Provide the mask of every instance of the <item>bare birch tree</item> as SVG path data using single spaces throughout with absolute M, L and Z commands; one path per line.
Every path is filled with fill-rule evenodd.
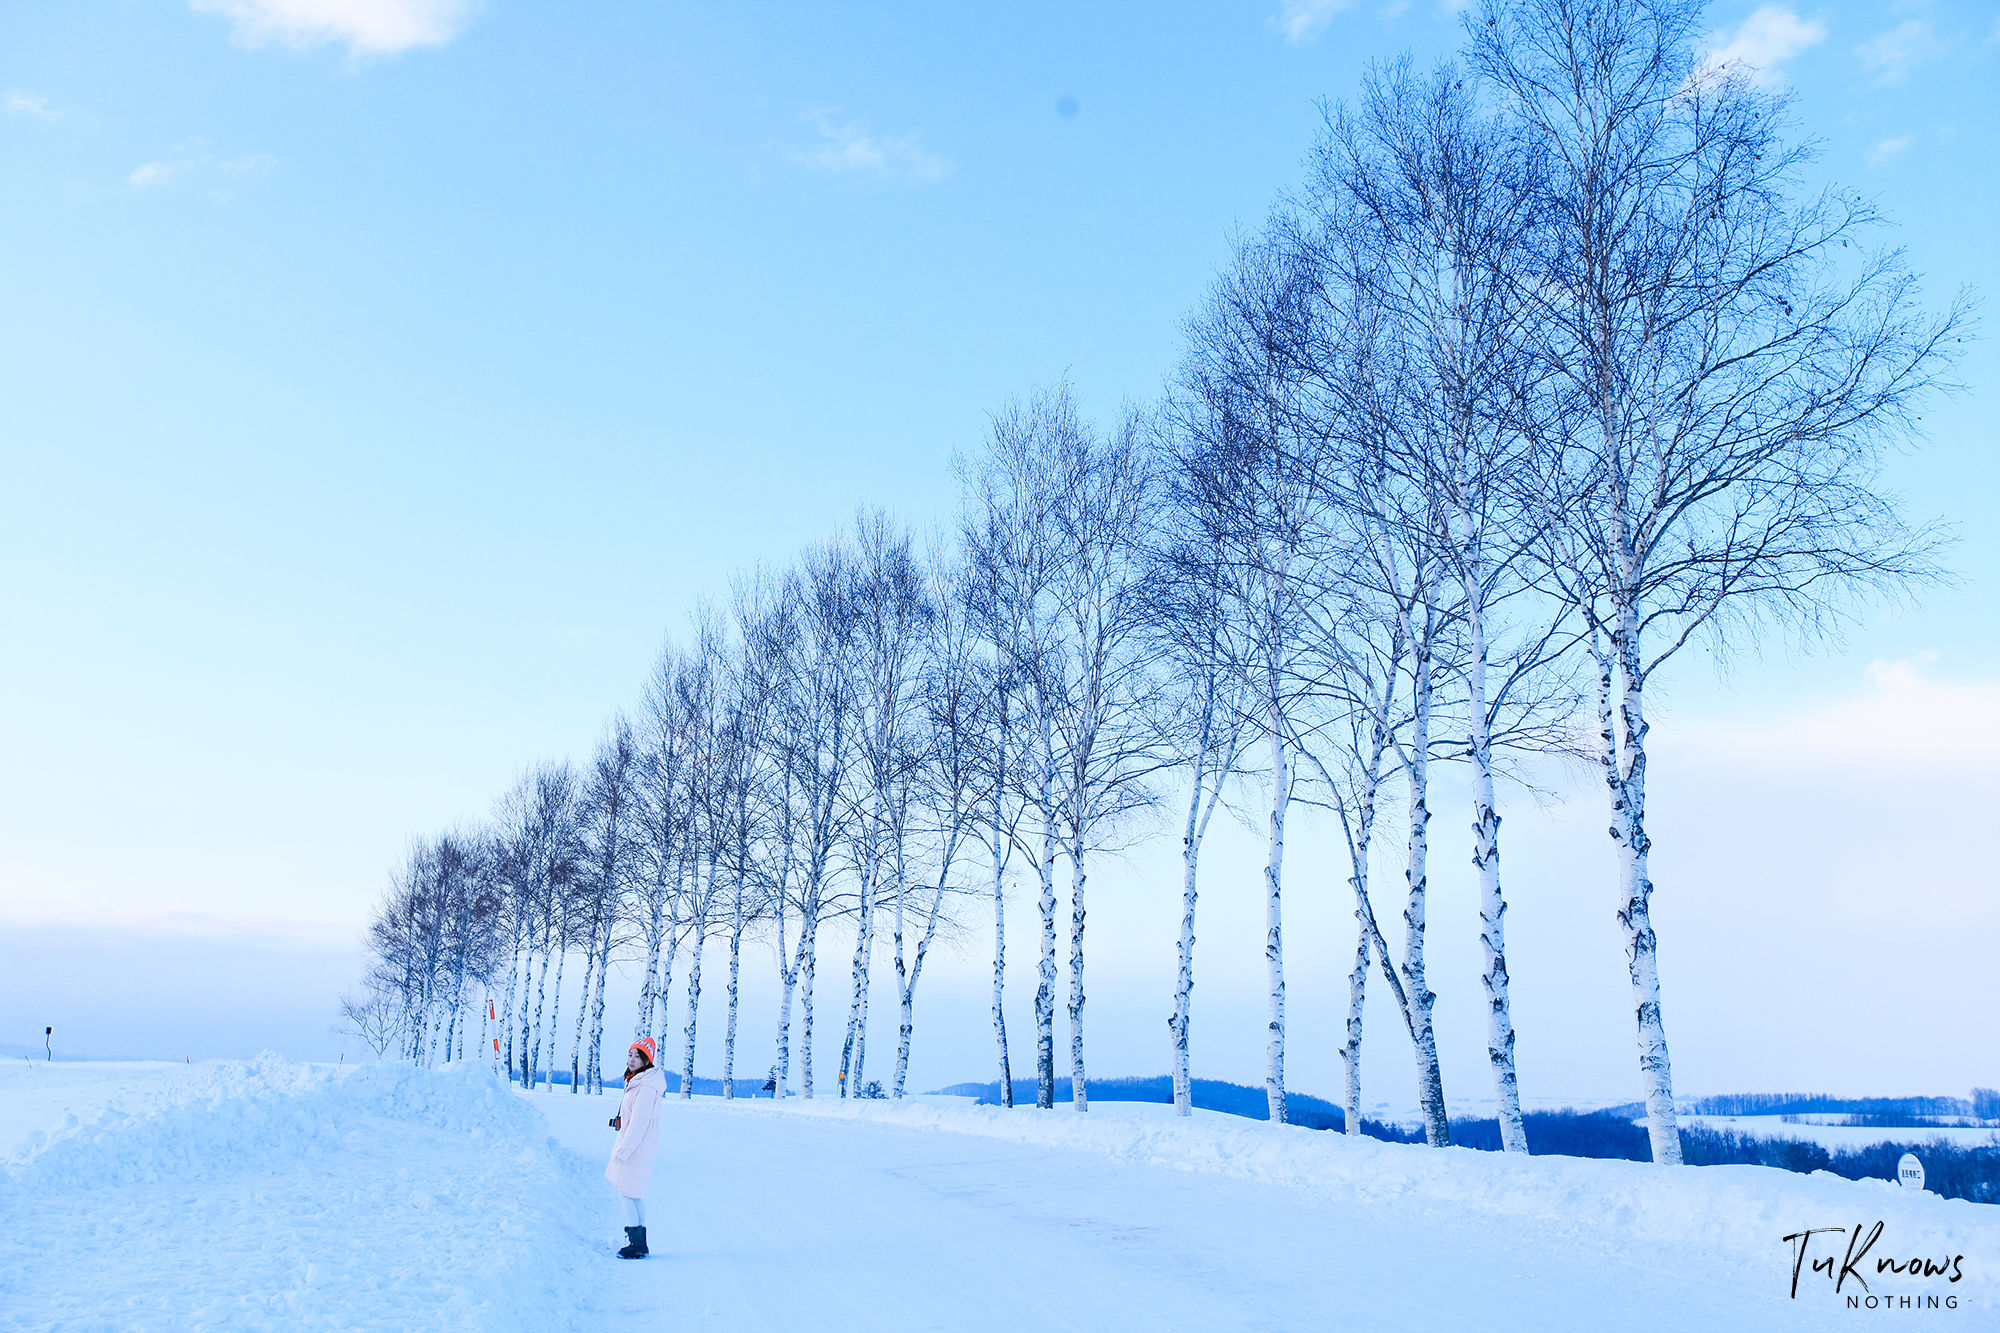
M 1543 165 L 1541 265 L 1525 288 L 1546 381 L 1516 423 L 1532 437 L 1527 486 L 1548 511 L 1546 563 L 1585 622 L 1597 680 L 1600 756 L 1618 861 L 1617 910 L 1633 993 L 1641 1077 L 1655 1162 L 1681 1161 L 1650 904 L 1645 686 L 1660 666 L 1693 638 L 1761 614 L 1779 615 L 1809 634 L 1829 626 L 1856 596 L 1896 590 L 1933 572 L 1931 534 L 1911 531 L 1874 479 L 1883 446 L 1913 436 L 1916 408 L 1944 371 L 1963 310 L 1924 316 L 1902 256 L 1863 245 L 1876 213 L 1863 199 L 1834 190 L 1798 198 L 1812 148 L 1784 142 L 1786 98 L 1755 89 L 1742 70 L 1699 64 L 1701 4 L 1694 0 L 1488 0 L 1469 22 L 1472 61 Z
M 1516 1076 L 1499 868 L 1499 818 L 1494 787 L 1495 714 L 1544 662 L 1554 637 L 1549 620 L 1531 616 L 1530 642 L 1513 654 L 1496 646 L 1500 609 L 1525 593 L 1523 552 L 1539 519 L 1516 505 L 1523 437 L 1509 426 L 1509 400 L 1525 377 L 1526 300 L 1520 289 L 1535 228 L 1536 181 L 1532 165 L 1479 110 L 1457 71 L 1448 65 L 1419 80 L 1406 60 L 1366 78 L 1357 112 L 1334 119 L 1315 156 L 1314 187 L 1325 211 L 1355 218 L 1346 252 L 1354 284 L 1378 314 L 1382 354 L 1389 359 L 1376 438 L 1394 454 L 1392 464 L 1425 499 L 1421 522 L 1442 532 L 1441 550 L 1454 575 L 1473 794 L 1473 862 L 1478 872 L 1489 1058 L 1504 1149 L 1527 1152 Z
M 893 934 L 894 958 L 899 1004 L 899 1038 L 890 1097 L 904 1097 L 914 1029 L 914 998 L 926 959 L 942 925 L 949 923 L 948 900 L 957 892 L 952 885 L 952 872 L 974 827 L 984 772 L 984 738 L 979 729 L 982 683 L 967 585 L 971 571 L 942 549 L 933 549 L 926 565 L 930 622 L 924 642 L 915 764 L 912 774 L 916 806 L 925 824 L 921 831 L 929 853 L 923 884 L 912 884 L 899 863 Z M 922 923 L 906 962 L 906 902 L 913 891 Z
M 774 1082 L 780 1097 L 790 1068 L 792 1003 L 796 992 L 801 1008 L 801 1092 L 813 1098 L 814 981 L 819 928 L 833 908 L 836 851 L 845 839 L 844 786 L 852 760 L 854 721 L 848 658 L 854 647 L 847 549 L 833 540 L 808 551 L 788 583 L 784 604 L 795 628 L 784 640 L 790 645 L 788 682 L 774 735 L 783 775 L 780 788 L 786 803 L 778 815 L 787 849 L 796 844 L 796 870 L 786 870 L 774 907 L 781 994 Z M 788 952 L 785 932 L 788 910 L 797 914 L 799 934 Z
M 584 794 L 584 859 L 591 885 L 590 947 L 595 981 L 588 1002 L 587 1064 L 580 1071 L 573 1060 L 572 1090 L 576 1092 L 579 1075 L 593 1095 L 603 1092 L 601 1060 L 606 980 L 627 912 L 628 889 L 634 877 L 638 826 L 640 821 L 638 783 L 641 758 L 632 725 L 619 715 L 598 748 L 587 776 Z M 587 1024 L 580 1007 L 577 1031 L 583 1033 Z
M 1214 429 L 1214 423 L 1192 418 L 1205 404 L 1170 395 L 1155 417 L 1154 445 L 1166 503 L 1155 528 L 1148 598 L 1150 632 L 1155 636 L 1167 683 L 1159 712 L 1161 754 L 1187 771 L 1188 801 L 1181 841 L 1182 918 L 1178 941 L 1174 1010 L 1167 1020 L 1172 1052 L 1173 1097 L 1177 1116 L 1191 1116 L 1191 1022 L 1199 857 L 1208 826 L 1239 763 L 1249 725 L 1244 678 L 1238 667 L 1246 653 L 1229 639 L 1232 625 L 1224 595 L 1225 553 L 1213 510 L 1203 502 L 1199 473 L 1192 480 L 1182 472 L 1181 461 L 1194 455 L 1189 442 Z
M 906 887 L 910 805 L 921 729 L 921 670 L 934 610 L 909 536 L 877 511 L 858 516 L 850 574 L 854 648 L 849 658 L 854 689 L 856 761 L 848 804 L 851 814 L 850 860 L 857 883 L 856 941 L 851 1002 L 841 1070 L 842 1095 L 858 1095 L 864 1080 L 868 1008 L 875 927 L 887 873 L 889 907 L 900 923 Z
M 1325 415 L 1309 400 L 1308 371 L 1319 320 L 1318 278 L 1307 256 L 1277 228 L 1239 243 L 1234 263 L 1219 280 L 1202 315 L 1188 324 L 1189 351 L 1181 373 L 1183 393 L 1201 408 L 1187 419 L 1196 428 L 1182 470 L 1184 495 L 1214 543 L 1216 583 L 1239 655 L 1231 665 L 1241 678 L 1256 733 L 1267 754 L 1266 852 L 1263 876 L 1268 1019 L 1265 1066 L 1268 1113 L 1273 1122 L 1286 1123 L 1285 1070 L 1286 1024 L 1282 907 L 1286 823 L 1300 778 L 1300 745 L 1316 727 L 1324 686 L 1311 610 L 1330 580 L 1310 569 L 1312 535 L 1329 523 L 1321 514 L 1331 489 L 1325 475 L 1329 453 Z
M 1054 717 L 1063 682 L 1052 603 L 1059 479 L 1048 463 L 1058 447 L 1047 438 L 1074 422 L 1066 394 L 1042 393 L 1007 405 L 993 416 L 983 457 L 961 466 L 969 495 L 960 533 L 979 599 L 979 622 L 992 655 L 993 783 L 988 829 L 995 905 L 994 1026 L 1000 1057 L 1003 1104 L 1013 1104 L 1002 1003 L 1005 952 L 1004 879 L 1007 862 L 1017 849 L 1034 868 L 1041 928 L 1034 1009 L 1038 1108 L 1054 1107 L 1055 910 L 1054 871 L 1060 818 Z

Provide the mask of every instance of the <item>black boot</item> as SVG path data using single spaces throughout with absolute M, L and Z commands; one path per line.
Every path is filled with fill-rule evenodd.
M 633 1259 L 646 1257 L 649 1253 L 646 1236 L 646 1228 L 642 1226 L 624 1228 L 629 1243 L 617 1252 L 620 1258 Z

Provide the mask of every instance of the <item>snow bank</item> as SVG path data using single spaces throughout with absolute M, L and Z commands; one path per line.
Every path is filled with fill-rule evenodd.
M 333 1327 L 546 1328 L 561 1323 L 577 1263 L 587 1261 L 585 1232 L 600 1230 L 604 1188 L 592 1166 L 548 1138 L 546 1120 L 480 1065 L 433 1071 L 390 1065 L 330 1069 L 264 1058 L 208 1064 L 132 1108 L 114 1106 L 30 1135 L 5 1161 L 0 1187 L 0 1328 L 304 1328 Z
M 1886 1223 L 1872 1260 L 1885 1254 L 1965 1254 L 1964 1280 L 1952 1287 L 1964 1305 L 1992 1306 L 2000 1296 L 2000 1208 L 1909 1191 L 1889 1181 L 1848 1181 L 1823 1171 L 1807 1175 L 1758 1166 L 1657 1168 L 1649 1163 L 1550 1156 L 1532 1157 L 1398 1144 L 1218 1115 L 1173 1116 L 1170 1107 L 1138 1103 L 1094 1103 L 1088 1113 L 953 1104 L 940 1097 L 895 1103 L 851 1100 L 735 1103 L 747 1113 L 952 1133 L 1084 1151 L 1134 1163 L 1297 1187 L 1326 1202 L 1419 1215 L 1484 1218 L 1524 1237 L 1564 1246 L 1686 1256 L 1705 1265 L 1763 1267 L 1786 1250 L 1782 1237 L 1806 1228 Z

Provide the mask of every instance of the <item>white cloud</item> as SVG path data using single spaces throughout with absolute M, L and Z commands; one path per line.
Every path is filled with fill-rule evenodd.
M 1863 43 L 1855 49 L 1865 68 L 1875 75 L 1877 86 L 1901 83 L 1917 64 L 1941 54 L 1942 48 L 1929 21 L 1910 20 Z
M 1354 0 L 1282 0 L 1280 12 L 1269 20 L 1268 26 L 1282 35 L 1287 42 L 1296 45 L 1311 42 L 1331 23 L 1334 17 L 1352 7 Z
M 128 174 L 127 183 L 135 189 L 146 189 L 215 173 L 228 180 L 268 174 L 276 165 L 276 159 L 264 154 L 249 154 L 227 158 L 217 158 L 204 140 L 195 139 L 176 146 L 165 159 L 140 165 Z M 216 197 L 228 198 L 227 191 L 215 190 Z
M 822 142 L 816 147 L 795 155 L 800 162 L 820 170 L 841 174 L 854 173 L 915 181 L 934 181 L 944 176 L 949 163 L 942 157 L 924 150 L 913 134 L 888 139 L 868 135 L 858 123 L 840 121 L 830 109 L 810 113 L 808 118 L 817 128 Z
M 8 94 L 4 104 L 5 112 L 14 115 L 25 115 L 49 121 L 57 119 L 57 113 L 50 109 L 46 99 L 16 88 Z
M 1899 137 L 1882 141 L 1876 144 L 1869 157 L 1869 165 L 1873 166 L 1882 165 L 1905 151 L 1914 141 L 1915 136 L 1907 134 Z
M 357 55 L 390 55 L 414 48 L 442 46 L 460 33 L 472 10 L 472 0 L 188 0 L 194 11 L 231 18 L 235 40 L 252 48 L 275 44 L 297 49 L 332 43 L 344 43 Z
M 1872 662 L 1864 671 L 1872 688 L 1861 695 L 1754 724 L 1691 723 L 1683 730 L 1696 744 L 1728 757 L 1807 767 L 1824 774 L 1843 767 L 1871 772 L 1899 769 L 1990 772 L 1991 756 L 2000 744 L 2000 680 L 1940 680 L 1926 673 L 1936 654 L 1925 654 L 1913 659 Z
M 1769 5 L 1755 11 L 1732 34 L 1712 34 L 1704 53 L 1704 64 L 1712 70 L 1738 64 L 1748 70 L 1753 81 L 1767 86 L 1782 81 L 1777 65 L 1826 39 L 1827 26 L 1817 19 L 1804 20 L 1786 6 Z

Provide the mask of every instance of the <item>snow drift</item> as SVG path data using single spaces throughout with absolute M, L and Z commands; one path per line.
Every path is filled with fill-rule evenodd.
M 545 1119 L 481 1066 L 432 1071 L 393 1065 L 331 1070 L 269 1057 L 197 1067 L 172 1085 L 28 1136 L 5 1161 L 0 1186 L 0 1329 L 341 1327 L 546 1328 L 559 1322 L 598 1205 L 590 1165 L 550 1140 Z

